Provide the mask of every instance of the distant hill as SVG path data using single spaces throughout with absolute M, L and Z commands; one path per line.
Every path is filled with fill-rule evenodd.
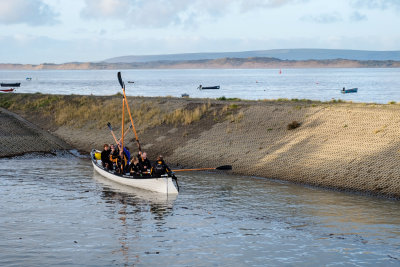
M 169 61 L 182 61 L 222 59 L 223 58 L 274 58 L 282 60 L 332 60 L 336 59 L 357 60 L 365 61 L 369 60 L 378 61 L 384 61 L 389 60 L 396 61 L 400 61 L 400 51 L 375 51 L 353 50 L 321 49 L 276 49 L 272 50 L 249 51 L 237 52 L 205 53 L 191 53 L 175 54 L 153 55 L 143 55 L 139 56 L 135 55 L 129 56 L 124 56 L 107 59 L 101 62 L 108 63 L 135 63 Z
M 78 69 L 82 70 L 87 69 L 171 69 L 212 69 L 223 68 L 227 69 L 278 68 L 400 68 L 400 61 L 386 60 L 357 60 L 339 59 L 317 60 L 283 60 L 275 58 L 257 57 L 250 57 L 246 58 L 225 58 L 213 59 L 191 60 L 183 60 L 179 61 L 175 60 L 165 60 L 146 62 L 120 63 L 92 62 L 75 62 L 60 64 L 52 64 L 46 63 L 38 65 L 24 64 L 0 64 L 0 69 L 26 69 L 24 70 L 33 69 L 60 69 Z

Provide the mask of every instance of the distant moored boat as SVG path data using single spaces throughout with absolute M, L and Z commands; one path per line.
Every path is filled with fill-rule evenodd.
M 20 87 L 20 83 L 1 83 L 1 87 Z
M 211 86 L 205 87 L 201 85 L 199 85 L 198 89 L 201 90 L 216 89 L 220 89 L 220 88 L 219 84 L 218 86 Z
M 345 94 L 346 93 L 357 93 L 358 89 L 359 88 L 355 88 L 347 89 L 343 88 L 341 91 L 341 93 Z
M 9 88 L 11 89 L 0 89 L 0 92 L 9 93 L 7 92 L 12 92 L 16 89 L 13 88 Z

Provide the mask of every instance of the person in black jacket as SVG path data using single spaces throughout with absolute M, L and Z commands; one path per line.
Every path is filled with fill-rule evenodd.
M 152 166 L 150 161 L 147 157 L 147 154 L 148 153 L 139 151 L 138 157 L 139 161 L 139 165 L 141 173 L 144 175 L 150 175 L 151 173 L 151 168 Z
M 130 162 L 128 169 L 131 176 L 141 176 L 140 166 L 139 165 L 139 161 L 137 157 L 133 157 L 131 161 Z
M 104 148 L 102 152 L 101 151 L 101 156 L 102 166 L 107 169 L 112 169 L 113 165 L 111 161 L 110 160 L 110 148 L 108 144 L 104 144 Z
M 153 177 L 161 177 L 161 175 L 168 174 L 169 176 L 173 174 L 171 170 L 168 166 L 164 161 L 162 156 L 161 155 L 157 157 L 157 161 L 153 164 L 153 166 L 151 170 L 151 173 Z

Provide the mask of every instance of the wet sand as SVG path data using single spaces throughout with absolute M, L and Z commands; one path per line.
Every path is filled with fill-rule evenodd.
M 228 102 L 212 100 L 213 105 L 237 105 L 243 116 L 235 119 L 215 120 L 204 118 L 190 126 L 164 125 L 151 127 L 140 133 L 142 146 L 152 157 L 162 152 L 169 164 L 187 167 L 212 167 L 227 164 L 233 165 L 233 174 L 265 177 L 335 189 L 365 192 L 388 196 L 400 197 L 400 105 L 383 105 L 355 103 L 322 103 L 283 101 L 248 101 Z M 40 131 L 16 119 L 10 119 L 10 115 L 2 111 L 0 118 L 2 127 L 0 132 L 1 144 L 6 144 L 6 149 L 1 149 L 0 156 L 4 156 L 37 150 L 37 144 L 49 150 L 67 147 L 66 143 L 74 144 L 75 148 L 88 152 L 92 147 L 101 149 L 103 143 L 114 142 L 108 129 L 98 130 L 83 127 L 77 128 L 65 126 L 53 127 L 52 133 L 59 138 L 51 139 L 46 131 Z M 172 110 L 182 106 L 205 102 L 211 100 L 163 98 L 163 103 Z M 301 126 L 292 130 L 287 129 L 288 124 L 297 120 Z M 36 124 L 42 123 L 31 114 L 28 119 Z M 133 141 L 127 144 L 132 151 L 137 149 Z M 158 98 L 146 100 L 160 103 Z M 9 126 L 3 127 L 3 122 L 7 122 Z M 9 143 L 19 144 L 11 147 Z

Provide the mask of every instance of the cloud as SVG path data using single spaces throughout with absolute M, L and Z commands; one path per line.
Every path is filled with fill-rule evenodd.
M 127 16 L 130 10 L 130 5 L 131 7 L 130 1 L 126 0 L 85 0 L 85 4 L 86 4 L 84 8 L 81 12 L 81 16 L 84 18 L 96 18 L 100 19 L 119 18 L 123 19 Z
M 246 0 L 248 1 L 244 0 L 242 1 L 238 1 L 242 3 L 241 4 L 242 10 L 246 11 L 259 8 L 277 8 L 285 5 L 294 4 L 305 2 L 307 2 L 310 0 Z
M 397 8 L 399 11 L 400 9 L 400 1 L 398 0 L 352 0 L 351 3 L 352 6 L 356 8 L 360 8 L 379 9 L 386 9 Z
M 336 12 L 332 13 L 329 13 L 317 15 L 318 16 L 312 15 L 304 16 L 300 18 L 302 21 L 314 23 L 325 24 L 329 24 L 337 22 L 342 21 L 342 18 L 340 14 Z
M 41 0 L 0 0 L 0 24 L 19 24 L 24 23 L 32 26 L 47 25 L 53 25 L 58 23 L 57 16 L 58 18 L 58 14 L 52 10 L 52 8 Z
M 133 26 L 143 26 L 151 28 L 160 28 L 172 25 L 194 25 L 199 23 L 204 19 L 217 19 L 227 14 L 236 8 L 240 13 L 259 8 L 277 8 L 285 5 L 301 3 L 310 0 L 193 0 L 189 1 L 185 0 L 138 0 L 134 1 L 126 0 L 85 0 L 85 6 L 81 13 L 82 18 L 91 19 L 119 19 L 128 25 Z
M 353 12 L 350 16 L 350 20 L 354 22 L 364 21 L 367 20 L 367 16 L 359 13 L 360 12 L 355 11 L 357 12 Z

